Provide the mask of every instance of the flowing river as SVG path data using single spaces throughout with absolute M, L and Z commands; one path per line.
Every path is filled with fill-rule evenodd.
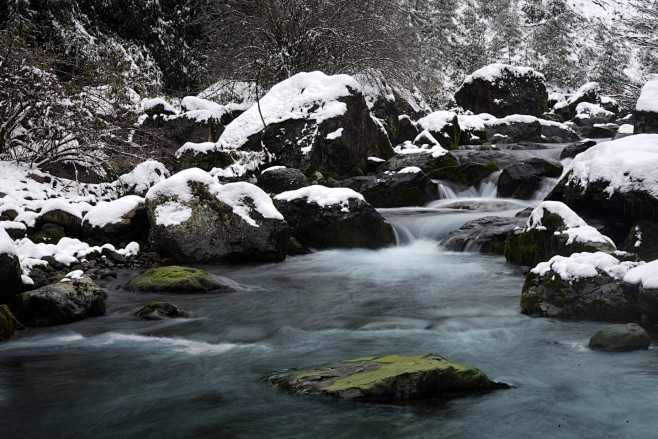
M 419 208 L 381 210 L 395 227 L 400 245 L 380 250 L 328 250 L 289 259 L 280 264 L 200 267 L 234 282 L 237 292 L 227 294 L 177 295 L 130 293 L 119 288 L 138 272 L 124 271 L 104 286 L 109 295 L 107 316 L 63 326 L 21 331 L 14 340 L 0 344 L 0 438 L 473 438 L 651 438 L 658 432 L 658 358 L 653 350 L 616 354 L 588 350 L 589 337 L 606 323 L 564 321 L 521 315 L 519 301 L 524 277 L 501 256 L 450 252 L 439 249 L 438 241 L 468 220 L 493 214 L 510 216 L 539 201 L 523 202 L 496 199 L 490 185 Z M 389 354 L 416 355 L 431 352 L 480 368 L 492 379 L 510 384 L 515 388 L 457 399 L 391 404 L 359 403 L 287 394 L 264 383 L 262 377 L 274 371 L 360 357 Z M 193 318 L 162 321 L 141 321 L 133 312 L 155 299 L 174 303 L 189 311 Z M 444 186 L 444 195 L 455 196 Z

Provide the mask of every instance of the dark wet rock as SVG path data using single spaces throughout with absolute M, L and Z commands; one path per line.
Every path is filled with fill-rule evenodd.
M 178 261 L 214 262 L 237 261 L 280 261 L 284 259 L 289 237 L 289 228 L 280 213 L 276 211 L 269 196 L 258 187 L 244 182 L 231 183 L 220 185 L 206 173 L 198 169 L 191 169 L 182 172 L 153 187 L 145 197 L 150 226 L 149 239 L 151 247 L 163 255 L 174 258 Z M 184 193 L 184 197 L 175 191 L 169 192 L 173 186 Z M 176 221 L 172 221 L 172 212 L 183 216 L 176 216 Z
M 640 112 L 635 113 L 634 133 L 637 134 L 643 133 L 647 133 L 658 134 L 658 112 Z
M 3 228 L 12 240 L 16 240 L 24 238 L 26 235 L 27 229 L 24 223 L 19 222 L 15 222 L 10 220 L 0 221 L 0 228 Z
M 445 238 L 441 241 L 440 246 L 446 250 L 455 251 L 473 251 L 492 254 L 504 254 L 507 236 L 518 228 L 523 228 L 526 222 L 525 218 L 491 216 L 469 221 L 460 228 L 452 232 Z
M 343 247 L 350 248 L 378 248 L 394 244 L 395 240 L 393 229 L 375 209 L 372 205 L 363 200 L 360 195 L 352 191 L 338 188 L 333 189 L 320 186 L 310 186 L 308 192 L 293 191 L 281 194 L 274 198 L 275 207 L 281 212 L 291 228 L 291 233 L 304 247 L 319 248 Z M 336 193 L 341 195 L 341 200 L 334 203 L 323 205 L 311 200 L 317 192 L 322 190 L 322 194 Z
M 380 174 L 387 171 L 397 172 L 405 168 L 414 167 L 420 168 L 424 173 L 428 173 L 433 170 L 451 166 L 457 166 L 457 160 L 450 152 L 436 157 L 431 153 L 418 152 L 420 153 L 397 154 L 389 159 L 381 166 L 377 169 Z
M 308 248 L 304 247 L 295 237 L 291 237 L 289 241 L 287 251 L 287 255 L 289 256 L 304 255 L 312 253 Z
M 449 181 L 468 187 L 477 185 L 491 174 L 500 170 L 494 162 L 489 162 L 485 164 L 469 163 L 461 165 L 441 168 L 431 171 L 428 175 L 431 179 L 435 179 Z
M 583 140 L 583 141 L 575 143 L 571 145 L 566 146 L 562 151 L 560 155 L 560 160 L 567 158 L 573 158 L 577 155 L 596 145 L 598 142 L 591 140 Z
M 105 315 L 106 309 L 105 301 L 107 296 L 93 281 L 87 278 L 82 278 L 67 282 L 60 282 L 46 286 L 14 296 L 9 302 L 10 308 L 18 320 L 27 326 L 41 327 L 68 323 L 87 318 Z
M 532 158 L 509 166 L 503 169 L 498 181 L 498 197 L 508 197 L 520 199 L 530 199 L 533 194 L 540 188 L 541 182 L 543 177 L 551 177 L 555 178 L 560 177 L 563 168 L 561 163 L 537 158 Z
M 406 141 L 413 141 L 420 133 L 420 132 L 416 124 L 410 117 L 406 115 L 399 116 L 399 129 L 397 137 L 395 139 L 395 143 L 398 144 L 404 143 Z
M 158 320 L 174 318 L 183 318 L 188 317 L 188 313 L 181 308 L 173 304 L 162 302 L 152 302 L 135 313 L 140 319 L 149 320 Z
M 612 123 L 607 123 L 603 124 L 596 124 L 589 130 L 588 136 L 592 138 L 613 138 L 616 134 L 619 129 L 619 125 Z
M 20 262 L 16 253 L 12 251 L 0 253 L 0 303 L 7 303 L 8 300 L 20 292 L 22 286 Z M 2 233 L 0 230 L 0 242 L 2 242 Z M 6 241 L 10 242 L 7 236 Z
M 655 94 L 658 89 L 658 80 L 654 80 L 647 82 L 642 88 L 634 114 L 634 130 L 635 134 L 647 133 L 658 134 L 658 106 L 655 101 Z
M 8 306 L 0 303 L 0 342 L 11 339 L 14 333 L 14 317 Z
M 591 338 L 589 342 L 589 347 L 598 350 L 623 352 L 627 351 L 648 349 L 651 344 L 651 339 L 645 330 L 634 322 L 627 324 L 623 324 L 611 325 L 596 332 Z
M 509 144 L 523 142 L 542 142 L 542 126 L 537 118 L 532 117 L 515 115 L 504 118 L 487 121 L 485 125 L 487 136 L 490 142 L 498 144 Z
M 367 176 L 341 180 L 333 183 L 337 187 L 349 188 L 363 195 L 366 201 L 376 208 L 386 208 L 412 206 L 422 206 L 438 197 L 438 187 L 422 172 L 386 172 L 375 176 Z
M 128 288 L 139 291 L 146 292 L 190 293 L 211 292 L 231 292 L 235 290 L 227 284 L 219 282 L 205 272 L 199 269 L 177 266 L 167 266 L 165 267 L 153 268 L 133 278 L 128 284 Z
M 578 134 L 564 124 L 557 123 L 553 123 L 543 120 L 539 120 L 542 127 L 542 139 L 547 142 L 552 143 L 566 143 L 580 140 Z
M 613 253 L 616 249 L 611 239 L 599 233 L 587 224 L 565 205 L 548 201 L 541 203 L 533 212 L 529 218 L 527 226 L 508 235 L 504 254 L 509 262 L 533 267 L 539 263 L 548 260 L 557 255 L 566 256 L 579 252 L 601 252 Z M 571 218 L 567 220 L 559 213 L 567 211 Z M 579 238 L 579 236 L 587 237 L 587 239 Z
M 83 217 L 82 226 L 82 232 L 83 236 L 99 243 L 107 243 L 118 244 L 123 242 L 138 241 L 148 234 L 148 221 L 144 199 L 137 196 L 132 195 L 95 206 Z
M 494 162 L 501 170 L 518 162 L 518 160 L 507 151 L 488 149 L 484 150 L 463 150 L 450 152 L 458 159 L 460 165 L 471 163 L 476 163 L 484 165 L 490 162 Z
M 394 401 L 438 397 L 450 397 L 496 389 L 509 388 L 507 385 L 493 382 L 481 371 L 473 367 L 461 365 L 435 354 L 425 354 L 414 357 L 407 357 L 395 355 L 376 357 L 369 357 L 335 363 L 325 366 L 304 370 L 287 371 L 268 377 L 268 381 L 288 391 L 300 394 L 320 394 L 337 398 L 362 401 Z
M 176 160 L 173 164 L 172 168 L 177 171 L 192 168 L 199 168 L 205 171 L 210 171 L 215 168 L 225 169 L 236 162 L 237 153 L 230 151 L 226 151 L 216 148 L 215 142 L 207 143 L 195 143 L 191 142 L 185 144 L 175 152 L 175 156 Z
M 57 244 L 61 238 L 65 237 L 66 233 L 63 227 L 59 225 L 49 223 L 45 223 L 35 232 L 29 235 L 31 240 L 35 243 Z
M 538 74 L 533 69 L 524 69 L 499 64 L 485 67 L 467 78 L 455 94 L 455 99 L 458 105 L 477 114 L 482 113 L 488 113 L 498 117 L 503 117 L 514 114 L 525 114 L 539 116 L 548 110 L 548 97 L 543 76 Z
M 36 219 L 35 228 L 40 229 L 46 224 L 53 224 L 62 227 L 67 236 L 72 237 L 80 236 L 82 221 L 82 216 L 77 212 L 64 206 L 60 207 L 49 208 L 46 212 L 42 212 Z M 65 202 L 59 202 L 59 200 L 52 200 L 54 206 L 68 204 Z M 46 205 L 51 202 L 47 202 Z
M 127 262 L 127 258 L 124 256 L 109 248 L 106 247 L 102 249 L 101 255 L 106 257 L 108 260 L 118 264 L 124 264 Z
M 632 226 L 623 246 L 625 251 L 635 253 L 644 261 L 652 261 L 658 259 L 658 223 L 646 220 L 640 220 Z
M 274 168 L 263 171 L 258 178 L 258 186 L 266 192 L 276 194 L 287 191 L 299 189 L 308 186 L 309 184 L 308 180 L 301 170 L 292 168 Z

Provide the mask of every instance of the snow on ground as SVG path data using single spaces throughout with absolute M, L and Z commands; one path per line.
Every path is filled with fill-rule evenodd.
M 542 224 L 543 215 L 545 211 L 561 217 L 565 226 L 565 230 L 557 232 L 568 236 L 567 244 L 572 244 L 573 242 L 586 243 L 591 242 L 609 244 L 616 249 L 614 242 L 608 237 L 602 234 L 592 226 L 590 226 L 570 208 L 562 202 L 552 201 L 544 201 L 535 208 L 528 219 L 525 230 L 529 230 L 533 229 L 540 230 L 547 230 Z
M 636 106 L 636 111 L 653 112 L 658 112 L 658 79 L 647 82 L 642 88 L 641 93 Z
M 656 260 L 651 262 L 641 265 L 630 270 L 623 278 L 624 282 L 632 284 L 641 284 L 642 288 L 653 289 L 658 289 L 658 260 Z
M 235 149 L 246 143 L 248 137 L 262 131 L 263 125 L 261 118 L 261 113 L 267 125 L 281 122 L 286 120 L 307 118 L 317 123 L 344 114 L 347 109 L 346 104 L 338 101 L 339 98 L 349 96 L 355 91 L 360 91 L 361 87 L 355 79 L 346 75 L 337 75 L 329 76 L 317 71 L 308 73 L 299 73 L 286 80 L 275 85 L 260 101 L 260 112 L 258 105 L 254 105 L 230 123 L 220 137 L 218 144 L 221 148 L 230 149 Z
M 291 191 L 284 192 L 275 196 L 274 200 L 292 201 L 298 199 L 306 199 L 308 203 L 315 203 L 322 207 L 334 205 L 339 205 L 346 209 L 351 199 L 365 201 L 364 197 L 360 194 L 349 188 L 330 188 L 320 185 L 314 185 Z
M 605 192 L 609 197 L 614 193 L 623 193 L 631 191 L 645 191 L 653 196 L 658 197 L 658 146 L 658 134 L 639 134 L 601 143 L 576 156 L 564 173 L 569 176 L 569 183 L 578 185 L 585 190 L 590 183 L 601 181 L 607 184 Z
M 575 253 L 568 257 L 560 256 L 555 256 L 548 261 L 540 263 L 530 271 L 542 277 L 552 272 L 556 273 L 563 280 L 571 282 L 584 278 L 596 277 L 602 272 L 616 279 L 622 279 L 631 268 L 635 267 L 638 263 L 630 262 L 621 262 L 616 258 L 609 254 L 601 252 L 593 253 Z
M 119 223 L 126 214 L 144 204 L 144 198 L 134 195 L 129 195 L 113 201 L 105 202 L 100 202 L 89 211 L 83 218 L 83 224 L 87 223 L 93 227 L 97 227 L 102 228 L 109 224 Z

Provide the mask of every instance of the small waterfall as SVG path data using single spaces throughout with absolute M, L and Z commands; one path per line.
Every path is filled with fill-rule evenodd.
M 496 198 L 497 194 L 497 181 L 502 171 L 498 171 L 491 174 L 480 182 L 477 186 L 466 187 L 448 181 L 436 180 L 439 188 L 439 199 L 452 199 L 475 198 Z

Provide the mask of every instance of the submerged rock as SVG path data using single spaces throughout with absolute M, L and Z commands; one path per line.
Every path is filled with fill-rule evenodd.
M 598 331 L 592 336 L 589 342 L 589 347 L 596 350 L 613 351 L 626 351 L 648 349 L 651 343 L 651 339 L 645 330 L 635 323 L 612 325 Z
M 229 286 L 218 282 L 205 272 L 199 269 L 177 266 L 169 266 L 165 267 L 153 268 L 137 276 L 130 281 L 128 285 L 129 288 L 145 292 L 197 293 L 200 292 L 213 292 L 217 291 L 228 292 L 235 291 Z
M 175 305 L 163 302 L 152 302 L 135 313 L 140 319 L 149 320 L 159 320 L 171 318 L 183 318 L 188 316 L 186 311 Z
M 9 302 L 10 308 L 18 320 L 27 326 L 41 327 L 69 323 L 90 317 L 103 316 L 106 311 L 105 301 L 107 296 L 91 279 L 83 277 L 69 282 L 60 282 L 22 293 L 12 298 Z
M 481 371 L 473 367 L 460 365 L 434 353 L 411 357 L 393 355 L 378 357 L 368 357 L 338 362 L 327 366 L 305 370 L 289 371 L 269 377 L 268 381 L 288 391 L 304 394 L 321 394 L 341 399 L 365 401 L 393 401 L 425 398 L 457 396 L 462 394 L 510 387 L 504 384 L 493 382 Z

